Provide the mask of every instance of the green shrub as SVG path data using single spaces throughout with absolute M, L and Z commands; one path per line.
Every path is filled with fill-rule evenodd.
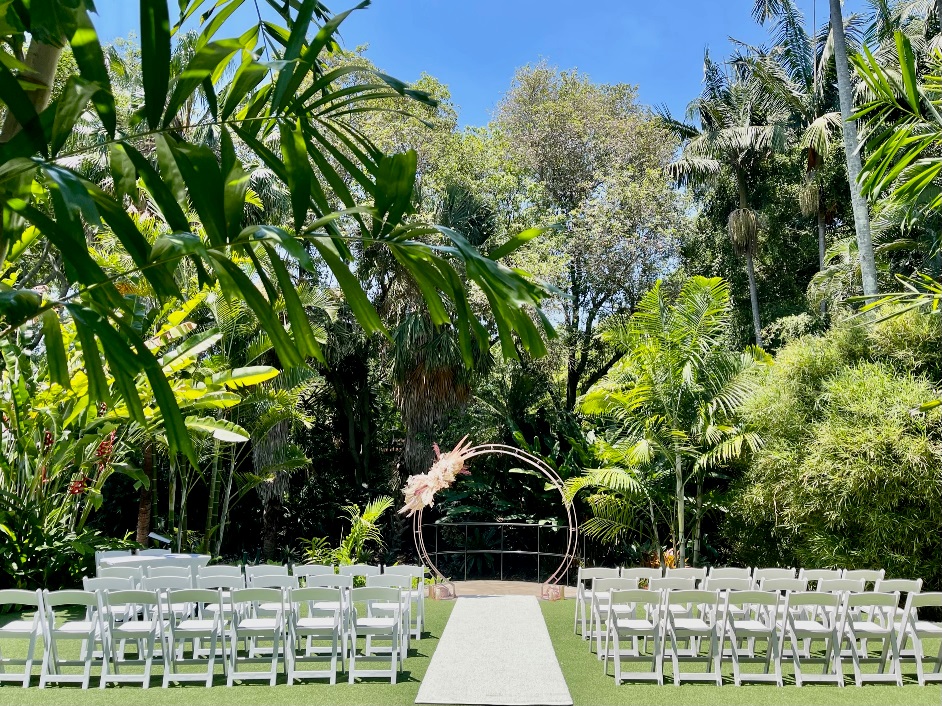
M 939 336 L 938 322 L 914 314 L 881 323 L 871 329 L 840 327 L 823 336 L 805 336 L 782 349 L 759 390 L 743 408 L 746 420 L 765 440 L 734 492 L 725 532 L 740 560 L 753 565 L 787 563 L 808 567 L 885 568 L 889 576 L 922 578 L 934 589 L 942 586 L 942 415 L 938 410 L 923 415 L 912 411 L 940 394 L 929 375 L 935 370 Z

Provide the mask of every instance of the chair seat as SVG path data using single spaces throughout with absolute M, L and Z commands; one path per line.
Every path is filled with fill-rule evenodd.
M 269 618 L 250 618 L 239 621 L 239 631 L 273 631 L 278 630 L 279 626 L 276 620 Z
M 24 634 L 28 635 L 33 632 L 35 626 L 32 620 L 14 620 L 0 627 L 0 637 L 5 633 L 10 633 L 19 635 Z
M 794 626 L 796 631 L 799 632 L 812 633 L 822 635 L 829 635 L 832 631 L 830 628 L 815 621 L 811 620 L 794 620 Z
M 181 621 L 177 626 L 177 629 L 183 631 L 201 631 L 208 632 L 212 631 L 217 624 L 215 620 L 201 619 L 186 619 Z
M 856 633 L 862 633 L 866 632 L 871 634 L 878 633 L 886 634 L 890 632 L 889 628 L 872 621 L 851 621 L 852 630 Z
M 336 623 L 333 618 L 326 618 L 305 617 L 297 620 L 296 625 L 298 629 L 332 629 Z
M 259 605 L 259 610 L 270 612 L 276 612 L 281 609 L 282 605 L 279 603 L 263 603 Z
M 705 621 L 698 618 L 678 618 L 673 621 L 675 631 L 686 631 L 708 633 L 714 628 Z
M 923 636 L 938 636 L 942 635 L 942 623 L 938 623 L 930 621 L 917 620 L 914 625 L 914 628 L 918 635 Z
M 642 619 L 622 618 L 615 621 L 616 629 L 634 631 L 652 631 L 656 629 L 657 625 L 651 621 Z
M 340 610 L 344 607 L 341 602 L 333 601 L 326 601 L 322 602 L 315 602 L 313 605 L 314 610 L 325 611 L 335 611 Z
M 94 623 L 90 621 L 68 621 L 55 629 L 55 633 L 63 635 L 70 635 L 87 634 L 93 631 L 94 627 Z
M 358 618 L 355 624 L 357 629 L 392 629 L 399 623 L 395 618 L 366 617 L 364 618 Z
M 748 619 L 746 620 L 733 620 L 731 626 L 735 630 L 739 630 L 757 632 L 768 632 L 771 628 L 760 621 Z

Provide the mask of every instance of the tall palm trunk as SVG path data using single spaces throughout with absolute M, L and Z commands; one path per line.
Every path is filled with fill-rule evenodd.
M 827 240 L 826 239 L 826 223 L 823 209 L 820 205 L 817 211 L 818 248 L 819 252 L 819 271 L 823 271 L 825 267 Z
M 148 543 L 151 527 L 153 500 L 155 489 L 155 478 L 153 462 L 153 447 L 152 442 L 148 440 L 145 444 L 143 451 L 142 471 L 148 482 L 146 486 L 142 485 L 139 498 L 139 509 L 136 534 L 136 541 L 145 547 Z
M 878 282 L 871 234 L 868 204 L 860 189 L 859 180 L 862 169 L 861 158 L 858 149 L 858 137 L 856 124 L 852 119 L 854 104 L 846 42 L 841 6 L 841 0 L 830 0 L 830 13 L 839 96 L 849 185 L 851 194 L 864 295 L 876 295 L 878 291 Z
M 703 479 L 701 475 L 697 482 L 696 489 L 696 504 L 693 551 L 692 562 L 692 566 L 698 566 L 700 561 L 701 536 L 701 532 L 703 508 Z
M 675 447 L 675 485 L 677 524 L 677 530 L 675 540 L 675 565 L 678 567 L 685 567 L 685 487 L 683 473 L 682 459 Z
M 653 499 L 648 495 L 648 502 L 649 518 L 651 523 L 653 538 L 656 548 L 659 566 L 662 570 L 665 568 L 665 561 L 663 549 L 659 533 L 658 525 L 654 511 Z
M 746 266 L 749 285 L 750 299 L 757 347 L 762 347 L 762 329 L 754 265 L 754 254 L 756 247 L 754 242 L 746 251 Z M 745 210 L 749 209 L 745 174 L 737 168 L 736 175 L 740 204 L 740 209 Z

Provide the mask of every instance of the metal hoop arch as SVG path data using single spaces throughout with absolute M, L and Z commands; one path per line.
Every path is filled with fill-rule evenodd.
M 573 504 L 566 497 L 563 481 L 559 474 L 544 461 L 533 454 L 511 446 L 502 444 L 484 444 L 470 448 L 465 455 L 468 459 L 482 455 L 495 454 L 511 457 L 526 464 L 542 473 L 559 492 L 566 510 L 568 529 L 566 550 L 562 562 L 542 586 L 541 593 L 545 598 L 548 594 L 548 587 L 559 584 L 574 561 L 578 543 L 578 522 Z M 442 581 L 448 581 L 431 560 L 425 545 L 422 529 L 423 507 L 413 515 L 413 528 L 414 542 L 419 556 L 424 564 L 429 567 L 434 577 Z

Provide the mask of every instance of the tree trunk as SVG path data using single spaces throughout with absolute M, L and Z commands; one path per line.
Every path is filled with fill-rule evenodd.
M 868 204 L 861 192 L 859 180 L 862 169 L 861 159 L 858 149 L 857 125 L 852 119 L 854 104 L 846 42 L 841 6 L 841 0 L 830 0 L 830 13 L 842 122 L 849 185 L 851 194 L 864 295 L 871 296 L 878 294 L 878 282 L 871 234 Z
M 63 48 L 57 47 L 34 40 L 30 44 L 24 63 L 29 67 L 29 71 L 24 71 L 23 75 L 44 86 L 27 91 L 27 96 L 39 114 L 48 104 L 55 73 Z M 0 135 L 0 143 L 8 142 L 23 128 L 8 109 Z
M 230 504 L 232 485 L 234 477 L 234 470 L 236 463 L 236 457 L 234 449 L 230 449 L 230 471 L 223 500 L 222 510 L 220 514 L 219 527 L 215 555 L 221 557 L 221 552 Z
M 653 501 L 649 495 L 648 500 L 649 519 L 650 518 L 653 536 L 656 548 L 659 566 L 662 570 L 665 568 L 665 562 L 663 549 L 660 538 L 656 519 L 654 511 Z
M 756 282 L 754 268 L 754 257 L 752 252 L 747 252 L 747 273 L 749 282 L 750 298 L 757 346 L 763 347 L 762 332 Z
M 823 209 L 819 206 L 817 213 L 818 246 L 819 252 L 819 271 L 824 271 L 826 264 L 826 251 L 827 247 L 826 228 L 825 215 Z
M 675 450 L 675 483 L 677 526 L 677 530 L 675 540 L 675 566 L 680 568 L 685 566 L 685 491 L 683 475 L 682 460 L 679 454 Z
M 275 559 L 275 553 L 277 546 L 278 524 L 278 518 L 280 515 L 281 503 L 281 499 L 278 494 L 274 494 L 269 501 L 263 505 L 263 549 L 263 557 L 267 560 Z
M 151 441 L 146 441 L 143 450 L 143 457 L 142 472 L 149 482 L 146 486 L 142 485 L 139 497 L 139 508 L 136 535 L 136 540 L 139 545 L 147 546 L 151 529 L 152 512 L 155 487 L 155 478 L 153 466 L 153 447 Z
M 700 556 L 701 526 L 703 507 L 703 478 L 699 477 L 696 486 L 696 507 L 692 566 L 699 566 Z

